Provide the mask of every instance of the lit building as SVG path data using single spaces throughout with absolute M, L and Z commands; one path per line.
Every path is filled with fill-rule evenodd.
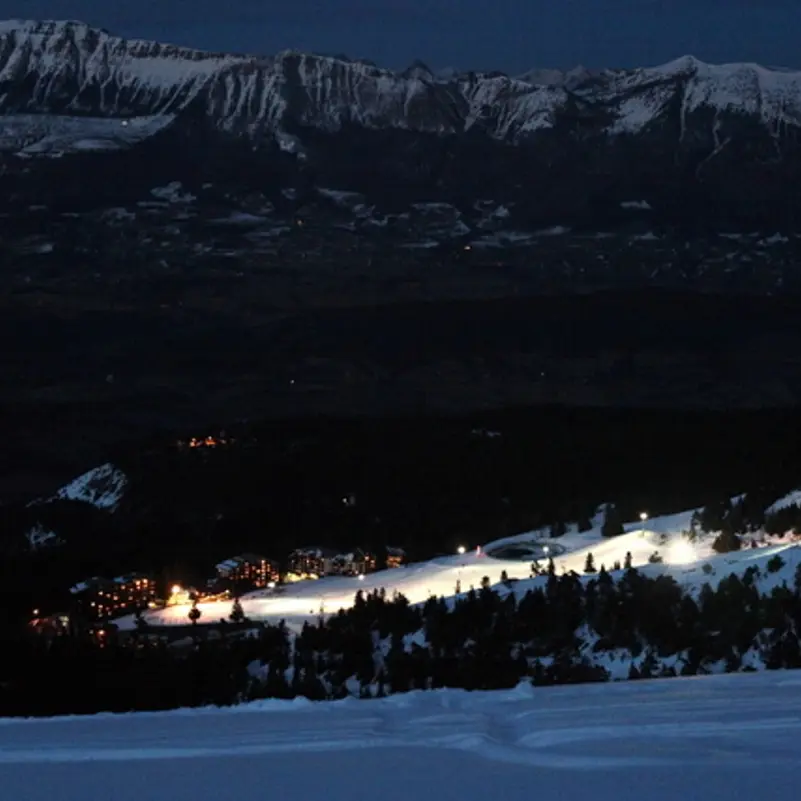
M 341 575 L 355 575 L 364 574 L 375 571 L 376 567 L 376 558 L 372 554 L 357 548 L 350 552 L 338 554 L 332 558 L 331 562 L 330 571 Z
M 76 584 L 70 590 L 85 615 L 90 619 L 101 620 L 126 614 L 147 606 L 155 600 L 156 589 L 154 580 L 145 575 L 135 573 L 117 577 L 113 580 L 97 577 Z
M 113 581 L 116 586 L 118 602 L 123 607 L 134 609 L 147 606 L 156 600 L 156 588 L 155 581 L 149 576 L 138 573 L 134 573 L 117 577 Z
M 223 581 L 239 584 L 246 584 L 262 589 L 272 582 L 277 582 L 280 577 L 279 565 L 275 561 L 254 553 L 245 553 L 219 563 L 216 567 L 218 578 Z
M 302 578 L 309 577 L 317 577 L 336 572 L 335 561 L 341 555 L 332 549 L 319 546 L 311 546 L 297 549 L 290 553 L 288 561 L 289 573 Z
M 227 446 L 233 444 L 234 440 L 227 436 L 226 432 L 222 431 L 217 435 L 210 435 L 199 437 L 192 437 L 187 440 L 179 440 L 177 444 L 179 448 L 202 449 L 210 449 Z
M 387 555 L 387 568 L 397 568 L 402 566 L 406 561 L 406 553 L 402 548 L 392 547 L 386 547 Z

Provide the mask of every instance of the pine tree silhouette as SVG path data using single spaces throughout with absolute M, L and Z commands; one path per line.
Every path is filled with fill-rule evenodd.
M 233 623 L 238 624 L 244 621 L 245 615 L 243 608 L 239 599 L 235 597 L 229 618 Z
M 621 516 L 616 506 L 610 504 L 606 506 L 604 520 L 601 532 L 603 537 L 612 537 L 622 535 L 624 530 Z

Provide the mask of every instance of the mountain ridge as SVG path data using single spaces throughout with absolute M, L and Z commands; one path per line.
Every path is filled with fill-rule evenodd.
M 612 122 L 603 129 L 606 134 L 629 133 L 654 120 L 680 89 L 683 114 L 709 105 L 720 113 L 732 111 L 758 115 L 776 125 L 801 126 L 801 72 L 772 70 L 755 64 L 710 65 L 688 55 L 660 66 L 636 69 L 550 71 L 537 69 L 517 78 L 498 72 L 464 72 L 441 78 L 417 61 L 404 71 L 385 69 L 365 61 L 286 50 L 271 56 L 215 53 L 177 45 L 118 37 L 78 21 L 47 21 L 13 20 L 0 24 L 0 110 L 132 116 L 179 113 L 201 98 L 207 115 L 222 129 L 238 130 L 237 121 L 245 121 L 245 131 L 252 136 L 279 125 L 286 117 L 332 131 L 354 122 L 369 127 L 391 126 L 441 134 L 465 133 L 481 122 L 483 133 L 514 143 L 541 129 L 550 128 L 571 103 L 612 110 Z M 494 107 L 494 124 L 487 125 L 488 107 Z
M 715 241 L 687 260 L 686 237 L 784 233 L 788 259 L 801 225 L 801 200 L 792 189 L 801 176 L 801 73 L 746 64 L 710 65 L 688 55 L 654 68 L 529 72 L 517 77 L 498 72 L 434 72 L 422 61 L 396 72 L 363 60 L 288 50 L 265 56 L 216 53 L 140 39 L 127 40 L 76 21 L 11 21 L 0 24 L 0 184 L 5 188 L 2 212 L 14 217 L 23 209 L 46 210 L 66 240 L 67 214 L 96 212 L 105 239 L 123 211 L 141 244 L 188 227 L 180 221 L 204 216 L 216 226 L 223 219 L 263 226 L 257 237 L 267 248 L 290 239 L 292 249 L 317 254 L 345 230 L 382 250 L 443 248 L 460 252 L 489 247 L 511 260 L 515 250 L 539 248 L 543 234 L 564 233 L 567 254 L 540 263 L 544 275 L 581 273 L 569 251 L 587 246 L 566 236 L 594 236 L 595 268 L 586 273 L 591 284 L 618 281 L 639 260 L 600 243 L 611 232 L 632 247 L 654 250 L 659 264 L 645 274 L 660 275 L 682 262 L 691 276 L 729 270 Z M 739 246 L 723 254 L 738 274 L 751 276 L 757 263 Z M 192 208 L 178 209 L 163 193 L 176 186 Z M 43 248 L 59 251 L 59 242 L 26 243 L 22 249 Z M 208 230 L 195 225 L 193 250 Z M 794 277 L 784 274 L 773 285 L 790 286 Z M 218 239 L 207 247 L 231 253 Z M 357 250 L 343 240 L 343 257 Z

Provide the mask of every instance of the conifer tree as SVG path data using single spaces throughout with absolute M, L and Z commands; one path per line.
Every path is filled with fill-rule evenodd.
M 716 537 L 712 544 L 713 550 L 720 554 L 740 550 L 742 544 L 738 536 L 731 530 L 724 530 Z
M 237 624 L 242 622 L 245 618 L 245 614 L 243 608 L 239 599 L 235 597 L 233 604 L 231 612 L 229 618 L 233 623 Z
M 698 516 L 699 525 L 702 531 L 708 532 L 719 531 L 723 529 L 725 519 L 730 512 L 732 508 L 730 500 L 728 498 L 721 501 L 716 501 L 709 504 L 702 509 Z
M 775 573 L 781 570 L 785 563 L 783 559 L 777 553 L 767 562 L 766 567 L 768 573 Z
M 137 631 L 143 632 L 147 629 L 148 625 L 147 620 L 143 617 L 143 613 L 144 609 L 140 606 L 135 609 L 134 615 L 134 620 Z
M 744 506 L 742 502 L 738 502 L 730 508 L 723 519 L 721 528 L 726 531 L 736 534 L 746 534 L 747 528 L 745 510 Z
M 610 504 L 606 506 L 604 520 L 601 532 L 603 537 L 612 537 L 622 535 L 624 530 L 621 516 L 616 506 Z
M 626 552 L 624 560 L 624 564 L 623 566 L 626 571 L 632 569 L 632 555 L 630 552 Z
M 193 625 L 197 625 L 202 613 L 201 612 L 197 605 L 197 600 L 195 600 L 188 614 L 189 619 Z
M 584 568 L 584 572 L 589 574 L 597 572 L 596 571 L 593 554 L 590 551 L 587 555 Z

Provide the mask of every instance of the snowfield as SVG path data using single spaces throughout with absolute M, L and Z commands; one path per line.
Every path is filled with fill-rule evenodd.
M 502 798 L 508 801 L 593 798 L 597 801 L 672 801 L 676 799 L 769 797 L 773 801 L 797 801 L 801 759 L 796 744 L 801 732 L 801 672 L 765 673 L 545 688 L 522 684 L 510 691 L 476 692 L 449 690 L 410 693 L 379 700 L 314 703 L 306 701 L 264 701 L 233 708 L 32 720 L 0 720 L 0 770 L 4 798 L 20 801 L 50 801 L 55 790 L 62 801 L 219 801 L 223 798 L 280 797 L 284 801 L 326 799 L 399 801 L 432 796 L 440 801 Z
M 689 590 L 699 590 L 706 583 L 716 586 L 720 579 L 732 573 L 741 574 L 752 565 L 764 571 L 767 561 L 781 553 L 785 566 L 781 572 L 766 575 L 759 585 L 763 591 L 786 580 L 792 585 L 795 567 L 801 560 L 801 548 L 790 541 L 722 555 L 712 552 L 713 534 L 691 545 L 681 534 L 689 529 L 694 509 L 682 513 L 626 524 L 624 535 L 605 539 L 601 534 L 603 515 L 597 515 L 590 531 L 579 533 L 572 529 L 563 537 L 548 539 L 546 531 L 534 531 L 494 541 L 462 555 L 444 556 L 428 561 L 357 577 L 329 577 L 246 594 L 241 600 L 244 613 L 251 620 L 276 624 L 282 620 L 292 629 L 298 630 L 304 623 L 352 606 L 356 593 L 384 589 L 390 597 L 394 592 L 402 593 L 412 604 L 423 603 L 431 596 L 454 597 L 458 585 L 462 593 L 479 588 L 484 576 L 501 592 L 506 591 L 500 583 L 502 573 L 514 581 L 514 591 L 521 594 L 544 579 L 530 579 L 532 558 L 517 560 L 495 558 L 491 555 L 505 546 L 525 546 L 542 551 L 548 548 L 540 563 L 545 570 L 548 556 L 553 557 L 557 573 L 573 571 L 583 575 L 588 554 L 592 554 L 597 571 L 603 566 L 611 572 L 615 563 L 625 564 L 626 554 L 631 554 L 631 564 L 649 576 L 668 574 Z M 145 618 L 151 625 L 187 625 L 190 604 L 180 604 L 146 613 Z M 200 623 L 217 623 L 231 613 L 231 601 L 198 603 L 201 614 Z M 136 626 L 132 615 L 114 621 L 122 630 Z M 656 551 L 665 560 L 660 564 L 650 564 L 649 560 Z

